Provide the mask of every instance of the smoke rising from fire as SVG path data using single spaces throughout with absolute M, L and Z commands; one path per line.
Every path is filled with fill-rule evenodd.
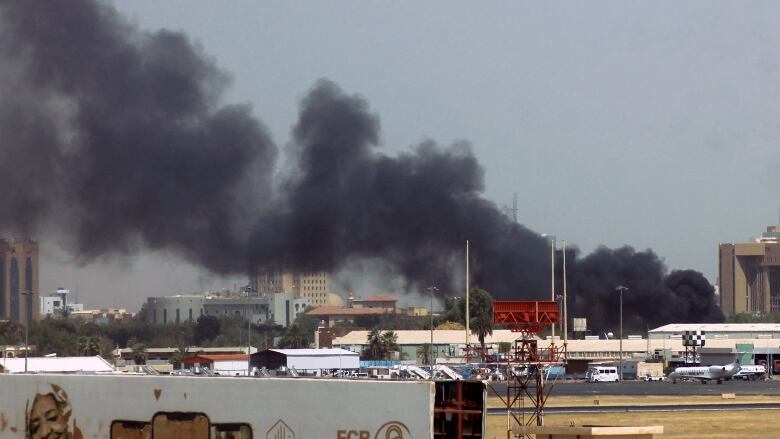
M 549 290 L 549 245 L 542 236 L 506 218 L 493 203 L 483 198 L 483 171 L 466 141 L 444 146 L 428 140 L 395 157 L 379 152 L 380 122 L 363 97 L 346 94 L 330 81 L 317 81 L 303 100 L 287 151 L 293 165 L 276 178 L 278 148 L 248 106 L 223 104 L 220 99 L 229 79 L 201 49 L 180 32 L 143 32 L 126 23 L 110 6 L 87 0 L 66 2 L 10 2 L 0 5 L 0 185 L 0 204 L 0 231 L 16 234 L 36 234 L 55 229 L 78 260 L 85 263 L 110 254 L 130 254 L 147 248 L 171 250 L 187 260 L 219 273 L 245 272 L 249 260 L 264 265 L 335 271 L 349 261 L 363 258 L 383 261 L 387 269 L 404 277 L 411 291 L 436 283 L 447 296 L 460 293 L 464 240 L 473 242 L 473 282 L 502 298 L 544 298 Z M 601 326 L 615 322 L 614 286 L 628 284 L 625 316 L 653 325 L 668 321 L 716 321 L 723 318 L 715 305 L 712 287 L 699 273 L 684 271 L 668 273 L 656 254 L 625 249 L 600 249 L 576 262 L 571 278 L 578 308 Z M 642 299 L 654 304 L 653 315 Z

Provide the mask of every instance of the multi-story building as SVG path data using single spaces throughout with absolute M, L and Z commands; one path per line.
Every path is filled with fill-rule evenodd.
M 331 277 L 328 273 L 320 271 L 285 271 L 277 269 L 265 269 L 258 266 L 250 274 L 250 284 L 259 294 L 264 295 L 287 293 L 293 294 L 297 298 L 305 299 L 311 306 L 323 306 L 329 303 L 329 295 L 331 291 Z
M 305 298 L 297 298 L 290 293 L 275 293 L 261 296 L 232 293 L 206 293 L 202 294 L 180 295 L 147 298 L 146 307 L 146 322 L 155 324 L 180 323 L 186 321 L 193 321 L 204 315 L 220 317 L 238 316 L 250 320 L 254 323 L 271 323 L 287 327 L 294 321 L 298 314 L 303 313 L 309 305 Z
M 14 239 L 0 239 L 0 320 L 5 319 L 25 324 L 39 317 L 38 305 L 39 299 L 38 243 L 30 238 L 18 238 Z
M 759 313 L 780 312 L 780 226 L 769 226 L 762 236 L 749 243 L 720 243 L 719 248 L 719 281 L 720 303 L 722 311 L 727 315 L 731 315 L 739 313 Z
M 41 316 L 49 316 L 56 317 L 61 316 L 67 312 L 84 311 L 84 304 L 72 303 L 67 299 L 71 291 L 63 288 L 58 288 L 56 293 L 40 297 L 40 308 L 39 312 Z

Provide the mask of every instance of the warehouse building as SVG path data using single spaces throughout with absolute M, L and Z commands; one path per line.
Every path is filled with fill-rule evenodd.
M 669 339 L 680 339 L 685 332 L 696 331 L 704 331 L 708 343 L 714 340 L 727 339 L 754 339 L 758 340 L 765 339 L 780 339 L 780 324 L 772 323 L 740 323 L 718 324 L 669 324 L 649 331 L 649 338 L 652 340 Z
M 194 356 L 186 358 L 181 361 L 183 368 L 192 370 L 205 367 L 215 374 L 235 376 L 247 376 L 249 355 L 243 354 L 225 354 L 217 355 L 199 354 Z
M 324 370 L 347 369 L 359 369 L 359 354 L 345 349 L 333 348 L 335 349 L 268 349 L 251 355 L 251 368 L 274 370 L 284 367 L 289 369 L 293 368 L 300 372 L 318 372 Z

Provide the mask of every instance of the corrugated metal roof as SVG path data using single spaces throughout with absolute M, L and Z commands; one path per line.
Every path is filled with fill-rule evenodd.
M 355 299 L 354 302 L 396 302 L 399 300 L 394 297 L 389 295 L 378 294 L 380 295 L 372 295 L 365 299 Z
M 287 356 L 358 356 L 359 354 L 348 350 L 337 348 L 333 348 L 331 349 L 268 349 L 271 351 L 281 353 Z
M 114 367 L 104 359 L 98 356 L 92 357 L 32 357 L 28 358 L 28 372 L 36 373 L 57 372 L 67 373 L 84 372 L 110 372 L 114 371 Z M 0 364 L 7 373 L 23 373 L 25 369 L 25 359 L 23 358 L 6 358 L 0 359 Z
M 307 315 L 316 316 L 327 316 L 331 315 L 338 316 L 348 316 L 371 315 L 392 314 L 392 311 L 389 311 L 384 308 L 353 308 L 337 306 L 322 306 L 306 312 Z
M 702 324 L 669 324 L 649 331 L 650 333 L 673 332 L 678 332 L 702 330 L 708 332 L 780 332 L 780 324 L 774 323 L 736 323 L 714 324 Z
M 397 343 L 400 345 L 415 345 L 425 343 L 430 343 L 431 331 L 427 330 L 399 330 L 394 331 L 397 337 Z M 465 343 L 466 335 L 465 330 L 433 330 L 433 344 L 458 344 Z M 351 345 L 366 344 L 369 331 L 362 330 L 360 331 L 353 331 L 342 337 L 336 337 L 332 343 L 337 344 Z M 494 330 L 492 335 L 488 335 L 485 339 L 486 343 L 512 342 L 519 337 L 518 333 L 507 330 Z M 469 337 L 469 343 L 477 344 L 480 340 L 472 333 Z
M 681 339 L 649 339 L 623 339 L 623 350 L 627 352 L 646 352 L 649 346 L 650 351 L 657 349 L 670 349 L 674 351 L 684 351 Z M 568 352 L 618 352 L 620 348 L 620 340 L 616 339 L 604 340 L 579 340 L 569 339 L 567 343 Z M 705 347 L 722 348 L 732 348 L 738 343 L 744 343 L 753 344 L 755 348 L 780 348 L 780 339 L 711 339 L 707 338 Z M 430 343 L 430 331 L 420 330 L 400 330 L 395 332 L 398 345 L 418 345 Z M 461 345 L 465 344 L 465 330 L 435 330 L 434 335 L 434 344 L 444 344 Z M 352 331 L 344 336 L 334 338 L 333 346 L 364 346 L 368 344 L 367 338 L 369 331 Z M 519 338 L 519 334 L 508 330 L 494 330 L 492 336 L 486 337 L 486 344 L 496 344 L 502 342 L 513 342 Z M 539 349 L 549 347 L 550 340 L 538 340 Z M 475 345 L 479 343 L 476 337 L 472 334 L 469 338 L 469 342 Z M 559 346 L 564 342 L 556 339 L 555 344 Z
M 203 360 L 210 362 L 223 361 L 248 361 L 249 357 L 247 354 L 223 354 L 221 355 L 218 354 L 214 355 L 197 355 L 183 359 L 181 363 L 188 364 L 193 364 L 197 362 L 201 362 Z

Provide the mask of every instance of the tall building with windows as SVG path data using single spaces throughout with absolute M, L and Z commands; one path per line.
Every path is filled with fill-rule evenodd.
M 761 313 L 780 312 L 780 226 L 769 226 L 762 236 L 749 243 L 720 243 L 719 248 L 719 285 L 721 310 L 727 315 L 742 313 Z
M 329 295 L 331 291 L 331 277 L 328 273 L 321 271 L 297 271 L 273 269 L 265 269 L 261 267 L 255 267 L 250 274 L 250 284 L 259 294 L 264 295 L 286 293 L 291 293 L 294 297 L 304 299 L 312 306 L 321 306 L 329 304 Z
M 0 239 L 0 320 L 9 320 L 25 324 L 39 317 L 39 296 L 38 243 L 30 238 L 15 238 L 13 239 Z

